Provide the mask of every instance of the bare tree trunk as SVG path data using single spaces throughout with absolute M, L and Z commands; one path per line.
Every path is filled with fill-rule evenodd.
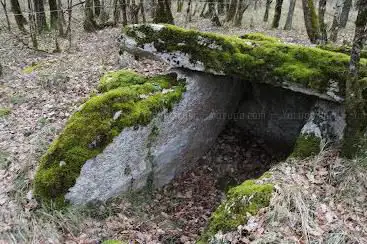
M 68 49 L 70 50 L 71 49 L 72 41 L 71 25 L 72 13 L 72 0 L 67 0 L 67 4 L 68 20 L 67 33 L 68 37 L 69 45 Z
M 236 15 L 235 22 L 235 26 L 241 26 L 243 15 L 244 13 L 248 8 L 250 4 L 248 2 L 246 5 L 245 0 L 239 0 L 239 3 Z
M 192 19 L 191 14 L 191 8 L 192 0 L 189 0 L 188 3 L 187 9 L 186 12 L 185 23 L 190 22 L 191 22 Z
M 138 24 L 139 20 L 138 18 L 139 10 L 139 4 L 138 6 L 135 2 L 135 0 L 132 0 L 132 3 L 130 7 L 131 20 L 133 24 Z
M 177 12 L 182 12 L 182 9 L 184 4 L 184 0 L 177 0 Z
M 50 16 L 50 26 L 52 29 L 56 29 L 57 28 L 58 18 L 58 11 L 57 0 L 49 0 Z
M 272 0 L 266 0 L 266 7 L 263 19 L 264 22 L 267 22 L 269 17 L 270 5 L 271 7 Z
M 319 21 L 321 37 L 321 40 L 322 44 L 323 44 L 327 43 L 328 39 L 327 35 L 327 31 L 325 21 L 326 6 L 327 0 L 319 0 L 319 7 L 318 11 Z
M 213 7 L 214 9 L 212 11 L 211 21 L 214 26 L 222 26 L 222 25 L 219 18 L 218 14 L 217 5 L 215 5 L 215 2 Z
M 27 21 L 23 15 L 19 4 L 18 0 L 10 0 L 11 6 L 12 11 L 18 27 L 20 31 L 24 32 L 26 31 L 24 25 L 27 24 Z
M 61 0 L 57 0 L 58 2 L 58 10 L 60 10 L 56 13 L 58 13 L 58 23 L 57 21 L 58 26 L 59 36 L 64 36 L 63 21 L 63 14 L 62 9 Z
M 156 23 L 166 23 L 173 24 L 174 22 L 173 16 L 171 11 L 171 7 L 170 0 L 158 0 L 158 3 L 155 15 L 153 19 L 153 22 Z
M 8 31 L 9 30 L 10 32 L 11 28 L 9 18 L 7 10 L 7 7 L 6 0 L 2 0 L 1 3 L 1 4 L 3 8 L 6 19 Z M 1 73 L 0 75 L 1 77 Z
M 288 13 L 286 21 L 284 28 L 284 30 L 291 30 L 292 28 L 293 17 L 296 3 L 296 0 L 290 0 L 289 10 Z
M 238 0 L 231 0 L 230 4 L 228 8 L 226 18 L 226 22 L 232 21 L 236 13 L 237 6 L 238 4 Z
M 272 28 L 278 28 L 279 26 L 279 24 L 281 16 L 281 12 L 282 8 L 283 0 L 276 0 L 275 10 L 272 26 Z
M 37 28 L 38 32 L 41 32 L 48 29 L 46 21 L 46 17 L 44 8 L 44 4 L 43 0 L 34 0 L 34 9 L 36 16 L 36 20 Z
M 36 49 L 38 49 L 37 33 L 36 30 L 36 24 L 34 10 L 32 6 L 31 0 L 28 0 L 27 3 L 28 3 L 29 19 L 29 29 L 33 48 Z
M 341 14 L 340 21 L 340 26 L 341 28 L 345 28 L 347 24 L 349 18 L 349 14 L 352 7 L 352 0 L 344 0 L 344 2 Z
M 218 13 L 219 15 L 223 15 L 224 13 L 225 6 L 224 1 L 225 0 L 217 0 L 218 4 L 217 10 L 218 8 Z
M 126 0 L 120 0 L 121 7 L 122 13 L 123 22 L 123 26 L 126 26 L 128 24 L 127 15 L 127 7 Z
M 355 157 L 353 156 L 360 151 L 366 153 L 365 145 L 359 148 L 360 144 L 366 143 L 367 138 L 365 136 L 367 124 L 367 88 L 364 82 L 359 82 L 359 71 L 360 53 L 366 40 L 367 22 L 367 6 L 364 0 L 358 0 L 357 5 L 359 10 L 357 16 L 355 34 L 351 52 L 350 69 L 350 79 L 346 85 L 346 119 L 347 125 L 344 134 L 343 155 L 349 158 Z
M 94 12 L 94 16 L 99 17 L 101 13 L 101 4 L 100 0 L 94 0 L 93 2 Z
M 332 42 L 336 42 L 338 34 L 340 27 L 340 19 L 341 15 L 342 1 L 344 0 L 337 0 L 336 3 L 335 7 L 335 11 L 332 24 L 330 31 L 330 39 Z
M 93 0 L 86 0 L 85 2 L 84 15 L 84 19 L 83 26 L 84 30 L 88 32 L 92 32 L 96 30 L 98 28 L 97 24 L 94 19 L 93 8 Z
M 307 33 L 312 44 L 313 43 L 318 43 L 320 39 L 320 32 L 319 27 L 318 16 L 317 16 L 313 0 L 302 0 L 303 9 L 304 15 L 304 20 Z
M 140 0 L 140 4 L 139 7 L 141 11 L 143 23 L 146 23 L 146 18 L 144 4 L 144 0 Z

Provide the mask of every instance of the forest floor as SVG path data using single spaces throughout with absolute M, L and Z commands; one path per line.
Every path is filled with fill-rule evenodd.
M 121 63 L 127 64 L 127 68 L 149 75 L 167 70 L 165 66 L 149 60 L 136 61 L 126 56 L 119 60 L 117 38 L 120 32 L 120 28 L 108 28 L 94 33 L 77 32 L 73 39 L 73 47 L 67 52 L 55 53 L 37 52 L 25 47 L 14 34 L 2 31 L 0 35 L 0 54 L 4 74 L 0 81 L 0 243 L 95 243 L 107 239 L 117 239 L 134 240 L 140 243 L 193 243 L 205 226 L 212 211 L 223 197 L 223 191 L 229 183 L 238 183 L 248 178 L 256 177 L 271 167 L 277 187 L 270 207 L 265 209 L 238 230 L 221 237 L 233 243 L 248 243 L 255 240 L 259 243 L 307 243 L 311 241 L 318 243 L 367 243 L 366 195 L 367 191 L 366 170 L 358 165 L 340 161 L 336 152 L 326 152 L 315 158 L 297 162 L 286 162 L 275 165 L 278 160 L 263 142 L 252 138 L 235 128 L 227 127 L 210 151 L 199 161 L 196 169 L 179 176 L 171 183 L 151 196 L 135 194 L 116 199 L 104 205 L 87 209 L 71 209 L 66 212 L 41 208 L 33 198 L 30 190 L 39 157 L 44 153 L 49 144 L 62 129 L 67 119 L 94 90 L 99 79 L 105 72 L 118 69 Z M 289 42 L 310 45 L 304 32 L 271 30 L 259 26 L 250 31 L 261 31 Z M 213 28 L 208 21 L 194 22 L 189 25 L 204 30 L 238 35 L 251 30 L 242 28 Z M 350 41 L 352 32 L 340 34 Z M 67 42 L 61 40 L 61 48 L 67 47 Z M 40 47 L 49 47 L 45 43 L 40 43 Z M 232 174 L 237 171 L 244 174 Z

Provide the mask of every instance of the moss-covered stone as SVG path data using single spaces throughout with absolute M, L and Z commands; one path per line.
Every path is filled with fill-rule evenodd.
M 106 240 L 101 243 L 103 244 L 124 244 L 128 242 L 124 242 L 119 240 Z
M 268 206 L 269 205 L 273 189 L 273 185 L 271 184 L 259 183 L 253 180 L 248 180 L 239 185 L 229 190 L 227 194 L 227 198 L 215 211 L 210 218 L 209 223 L 200 240 L 199 243 L 205 243 L 219 231 L 227 232 L 236 229 L 240 225 L 246 223 L 249 215 L 255 215 L 260 209 Z M 268 176 L 267 174 L 264 178 Z
M 345 97 L 345 83 L 348 77 L 349 56 L 345 54 L 314 48 L 297 45 L 291 45 L 273 41 L 265 41 L 265 37 L 257 37 L 260 35 L 248 35 L 250 39 L 243 39 L 236 37 L 210 33 L 204 33 L 193 30 L 188 30 L 170 25 L 164 25 L 161 29 L 150 25 L 134 25 L 125 28 L 125 36 L 134 40 L 134 45 L 143 49 L 152 50 L 153 45 L 155 53 L 168 53 L 180 55 L 180 53 L 189 57 L 191 62 L 203 64 L 206 71 L 213 71 L 233 76 L 237 76 L 247 80 L 269 83 L 275 85 L 284 87 L 288 84 L 294 84 L 299 87 L 308 89 L 322 94 L 326 94 L 331 84 L 338 84 L 339 91 L 335 95 L 341 97 Z M 367 71 L 366 60 L 361 59 L 360 76 L 363 77 L 367 75 Z
M 319 48 L 330 51 L 346 54 L 346 55 L 350 56 L 351 50 L 351 46 L 345 45 L 340 46 L 329 44 L 325 45 L 319 45 L 318 48 Z M 360 57 L 366 59 L 367 57 L 367 50 L 361 50 Z
M 277 42 L 281 42 L 279 41 L 281 40 L 275 37 L 271 37 L 263 34 L 264 33 L 259 33 L 257 32 L 255 33 L 251 33 L 245 34 L 240 37 L 242 39 L 252 40 L 259 41 Z
M 102 93 L 93 96 L 81 106 L 80 110 L 74 113 L 68 121 L 65 128 L 59 136 L 51 145 L 48 150 L 42 157 L 39 163 L 39 167 L 34 180 L 34 193 L 36 197 L 46 201 L 53 200 L 59 206 L 64 205 L 64 195 L 70 187 L 74 185 L 76 179 L 79 175 L 81 168 L 86 161 L 98 155 L 112 140 L 116 136 L 125 128 L 140 125 L 147 125 L 155 115 L 164 109 L 171 109 L 172 105 L 180 99 L 185 88 L 183 83 L 179 81 L 175 77 L 168 75 L 164 75 L 150 78 L 139 75 L 130 71 L 118 71 L 114 73 L 109 73 L 101 79 L 101 82 L 98 88 Z
M 311 156 L 317 155 L 320 151 L 320 145 L 321 139 L 318 137 L 312 134 L 301 134 L 298 138 L 295 144 L 294 149 L 291 155 L 291 157 L 298 158 L 305 158 Z

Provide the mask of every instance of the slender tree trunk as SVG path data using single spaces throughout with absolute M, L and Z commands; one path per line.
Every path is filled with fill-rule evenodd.
M 347 83 L 346 88 L 346 119 L 347 125 L 344 134 L 344 138 L 343 153 L 345 157 L 352 158 L 359 152 L 366 153 L 366 144 L 360 148 L 358 147 L 362 144 L 367 143 L 365 140 L 367 140 L 365 133 L 366 133 L 367 119 L 367 88 L 364 82 L 359 82 L 359 71 L 360 53 L 366 40 L 367 22 L 367 6 L 364 0 L 360 0 L 357 2 L 358 12 L 354 39 L 351 52 L 350 69 L 350 79 Z
M 67 0 L 67 3 L 68 20 L 67 33 L 68 37 L 69 45 L 68 49 L 70 50 L 71 49 L 72 41 L 71 25 L 72 13 L 72 0 Z
M 142 16 L 143 23 L 146 23 L 146 18 L 144 4 L 144 0 L 140 0 L 140 2 L 139 6 Z
M 158 3 L 155 15 L 153 19 L 153 22 L 156 23 L 166 23 L 173 24 L 174 22 L 173 16 L 171 11 L 171 7 L 170 0 L 158 0 Z
M 312 44 L 313 43 L 318 43 L 320 39 L 320 34 L 318 16 L 317 16 L 313 0 L 302 0 L 303 9 L 304 15 L 304 20 L 307 33 Z
M 24 25 L 27 24 L 27 21 L 23 15 L 19 4 L 18 0 L 10 0 L 11 5 L 11 9 L 14 15 L 14 17 L 16 21 L 18 27 L 20 31 L 24 32 L 26 31 Z
M 349 14 L 352 7 L 352 0 L 344 0 L 344 2 L 341 14 L 340 21 L 340 26 L 341 28 L 345 28 L 347 24 L 349 18 Z
M 267 22 L 269 17 L 270 5 L 271 7 L 272 0 L 266 0 L 266 7 L 263 19 L 264 22 Z
M 215 13 L 215 1 L 213 0 L 208 0 L 208 10 L 204 15 L 203 17 L 206 18 L 212 18 Z
M 190 22 L 191 22 L 192 19 L 191 14 L 191 8 L 192 0 L 189 0 L 188 2 L 187 11 L 186 9 L 186 14 L 185 23 Z
M 232 21 L 235 16 L 238 3 L 238 0 L 231 0 L 230 4 L 228 8 L 226 18 L 226 22 Z
M 214 3 L 213 9 L 214 8 L 212 11 L 211 21 L 214 26 L 218 26 L 216 27 L 222 26 L 222 25 L 219 18 L 218 13 L 217 5 Z
M 217 10 L 218 8 L 218 13 L 219 15 L 223 15 L 224 13 L 225 7 L 224 0 L 217 0 L 218 4 Z
M 57 27 L 59 32 L 59 36 L 64 36 L 63 21 L 64 23 L 63 19 L 63 15 L 62 8 L 61 0 L 57 0 L 58 2 L 58 10 L 60 10 L 56 13 L 58 13 L 58 25 Z
M 88 32 L 92 32 L 96 30 L 98 28 L 97 24 L 94 19 L 93 8 L 93 0 L 86 0 L 85 2 L 84 15 L 84 19 L 83 26 L 84 30 Z
M 343 0 L 337 0 L 336 3 L 335 7 L 335 11 L 332 24 L 330 31 L 330 39 L 332 42 L 336 42 L 338 34 L 340 27 L 340 23 L 341 11 Z
M 99 17 L 101 13 L 101 4 L 100 0 L 95 0 L 93 1 L 94 9 L 94 15 L 95 17 Z
M 127 15 L 127 7 L 126 0 L 120 0 L 122 14 L 123 22 L 123 26 L 126 26 L 128 24 Z
M 245 0 L 238 0 L 240 1 L 238 7 L 235 20 L 235 26 L 241 26 L 242 21 L 244 12 L 248 9 L 249 6 L 250 5 L 245 3 Z
M 277 28 L 279 27 L 279 23 L 280 21 L 282 8 L 283 0 L 276 0 L 275 10 L 272 26 L 272 28 Z
M 48 29 L 46 21 L 46 17 L 45 13 L 44 4 L 43 0 L 34 0 L 34 10 L 36 14 L 36 20 L 37 28 L 38 32 L 41 32 Z
M 322 44 L 323 44 L 327 43 L 328 39 L 327 35 L 327 31 L 325 21 L 326 6 L 327 0 L 319 0 L 319 7 L 318 11 L 319 21 L 321 37 L 321 40 Z
M 6 19 L 8 31 L 9 30 L 10 32 L 11 28 L 9 18 L 7 10 L 7 7 L 6 0 L 2 0 L 1 3 L 1 4 L 3 8 Z M 1 77 L 1 73 L 0 75 Z
M 49 0 L 50 16 L 50 26 L 52 29 L 56 29 L 57 28 L 58 18 L 58 11 L 57 0 Z
M 293 17 L 296 3 L 296 0 L 290 0 L 289 10 L 288 13 L 286 21 L 284 28 L 284 30 L 291 30 L 292 28 Z
M 29 19 L 29 28 L 32 44 L 33 48 L 37 50 L 38 48 L 37 33 L 36 28 L 36 24 L 34 10 L 31 1 L 32 0 L 28 0 L 27 3 L 28 3 Z
M 182 9 L 184 4 L 184 0 L 177 0 L 177 12 L 182 12 Z
M 130 7 L 131 20 L 133 24 L 138 24 L 139 20 L 138 21 L 139 7 L 140 6 L 135 3 L 135 0 L 132 0 L 132 3 Z

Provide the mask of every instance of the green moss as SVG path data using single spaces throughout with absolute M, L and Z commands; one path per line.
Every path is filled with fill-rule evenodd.
M 0 108 L 0 118 L 3 117 L 4 117 L 10 114 L 11 113 L 11 109 L 9 108 Z
M 273 37 L 267 36 L 261 33 L 249 33 L 241 36 L 240 38 L 250 40 L 261 41 L 276 42 L 280 42 L 280 39 Z
M 243 39 L 236 37 L 210 33 L 204 33 L 193 30 L 187 30 L 171 25 L 167 25 L 159 31 L 155 30 L 149 25 L 137 25 L 124 28 L 126 35 L 135 39 L 139 47 L 143 47 L 146 43 L 153 43 L 157 50 L 163 52 L 174 52 L 178 51 L 190 55 L 192 63 L 199 62 L 204 64 L 206 70 L 212 70 L 234 76 L 240 77 L 245 80 L 248 80 L 267 83 L 271 82 L 275 85 L 283 85 L 284 83 L 296 83 L 302 87 L 312 89 L 313 91 L 325 94 L 331 81 L 338 83 L 340 91 L 337 95 L 345 97 L 345 82 L 348 78 L 349 56 L 344 54 L 300 45 L 291 45 L 273 41 L 264 41 L 267 37 L 262 37 L 257 34 L 249 37 L 251 39 Z M 367 76 L 367 63 L 363 61 L 359 72 L 361 77 Z M 253 40 L 257 38 L 262 40 Z
M 320 151 L 320 143 L 321 139 L 318 137 L 312 134 L 301 134 L 296 141 L 294 149 L 291 155 L 291 157 L 298 158 L 305 158 L 311 156 L 317 155 Z
M 344 45 L 340 46 L 331 44 L 326 44 L 328 45 L 319 45 L 318 48 L 330 51 L 346 54 L 346 55 L 350 56 L 352 46 Z M 367 57 L 367 50 L 361 50 L 360 57 L 364 59 L 366 59 Z
M 118 240 L 105 240 L 107 241 L 103 241 L 102 244 L 123 244 L 127 242 L 123 242 Z
M 51 200 L 56 201 L 60 206 L 64 201 L 64 195 L 70 187 L 74 185 L 81 168 L 85 162 L 99 154 L 124 128 L 139 125 L 147 125 L 156 114 L 164 109 L 170 109 L 173 103 L 178 102 L 184 90 L 184 84 L 173 77 L 168 75 L 149 78 L 139 75 L 130 71 L 119 71 L 115 73 L 110 73 L 101 79 L 101 83 L 99 88 L 103 93 L 93 96 L 86 102 L 82 105 L 80 110 L 73 114 L 67 123 L 64 130 L 59 136 L 51 145 L 46 153 L 40 160 L 39 167 L 34 180 L 34 192 L 37 197 L 47 201 Z M 163 94 L 161 90 L 170 88 L 169 92 Z M 114 118 L 117 112 L 121 113 L 118 118 Z M 111 80 L 107 77 L 113 77 Z
M 268 206 L 270 202 L 273 186 L 272 184 L 258 184 L 253 180 L 247 180 L 240 185 L 230 189 L 227 194 L 227 198 L 214 212 L 211 217 L 207 228 L 204 232 L 200 241 L 205 243 L 220 230 L 224 232 L 235 230 L 238 226 L 247 222 L 248 214 L 255 215 L 260 209 Z
M 25 74 L 29 74 L 33 72 L 40 67 L 40 64 L 39 63 L 35 63 L 33 62 L 32 64 L 23 68 L 22 72 Z

